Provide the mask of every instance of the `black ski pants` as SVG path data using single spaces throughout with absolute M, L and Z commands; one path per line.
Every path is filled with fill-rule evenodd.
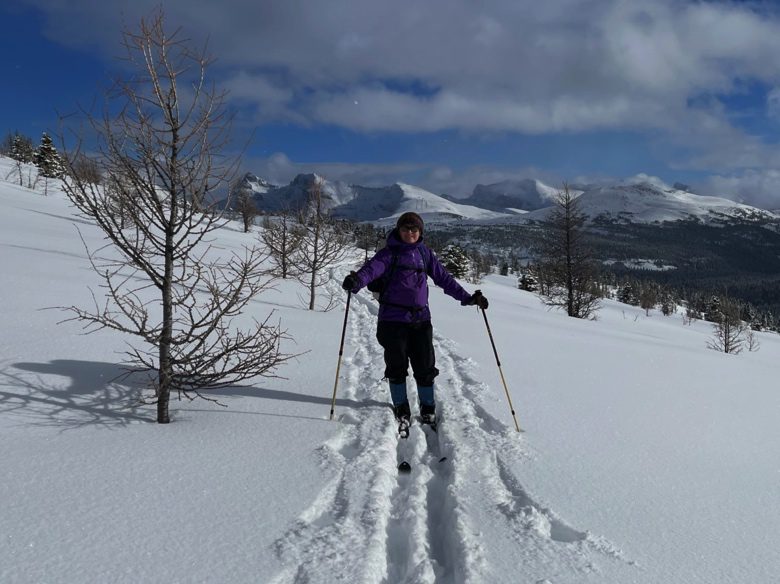
M 414 377 L 419 387 L 428 387 L 433 385 L 434 378 L 438 375 L 439 371 L 435 366 L 435 356 L 432 338 L 432 326 L 430 321 L 414 323 L 407 323 L 387 321 L 378 321 L 377 338 L 384 351 L 384 358 L 386 366 L 385 375 L 391 383 L 403 383 L 408 374 L 409 363 L 411 363 Z

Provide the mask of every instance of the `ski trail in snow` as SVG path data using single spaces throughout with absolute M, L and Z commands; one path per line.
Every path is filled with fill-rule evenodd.
M 519 573 L 512 581 L 581 582 L 598 576 L 598 560 L 625 562 L 618 550 L 605 540 L 571 526 L 527 492 L 514 473 L 530 460 L 515 430 L 491 415 L 480 403 L 491 390 L 473 377 L 474 362 L 459 355 L 455 343 L 435 334 L 437 364 L 441 372 L 436 384 L 440 422 L 438 434 L 422 428 L 415 419 L 408 440 L 398 440 L 386 383 L 380 380 L 384 370 L 382 351 L 375 339 L 377 305 L 365 296 L 353 296 L 338 394 L 351 400 L 385 402 L 389 405 L 337 411 L 341 426 L 337 435 L 318 449 L 328 481 L 313 502 L 274 544 L 282 568 L 271 582 L 301 584 L 318 582 L 495 584 L 506 580 L 506 574 Z M 417 416 L 414 383 L 410 376 L 409 393 L 413 416 Z M 411 474 L 398 474 L 397 465 L 403 458 L 412 465 Z
M 608 563 L 629 563 L 618 549 L 607 541 L 570 525 L 549 508 L 535 500 L 522 485 L 515 472 L 530 461 L 519 434 L 512 428 L 507 407 L 507 423 L 498 420 L 479 403 L 489 395 L 488 386 L 473 377 L 474 362 L 460 356 L 454 342 L 435 334 L 437 361 L 441 374 L 437 379 L 439 407 L 442 411 L 443 421 L 440 425 L 440 438 L 452 455 L 452 471 L 455 478 L 450 485 L 454 499 L 469 503 L 466 533 L 471 532 L 475 547 L 480 540 L 480 526 L 490 525 L 489 543 L 480 547 L 482 561 L 474 567 L 475 582 L 503 582 L 514 570 L 519 576 L 508 581 L 525 581 L 580 582 L 598 578 L 600 559 Z

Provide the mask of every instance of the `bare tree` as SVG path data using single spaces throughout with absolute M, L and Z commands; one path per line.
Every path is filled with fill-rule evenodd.
M 83 179 L 96 184 L 101 184 L 103 178 L 100 169 L 96 160 L 83 154 L 79 154 L 72 163 L 72 164 L 76 171 Z
M 760 348 L 760 343 L 755 333 L 754 329 L 748 326 L 745 333 L 745 341 L 749 352 L 757 352 Z
M 20 160 L 14 160 L 13 167 L 6 176 L 4 180 L 10 181 L 15 174 L 18 178 L 18 182 L 19 186 L 24 186 L 23 180 L 24 176 L 23 170 L 26 165 Z
M 546 305 L 565 308 L 569 316 L 579 318 L 590 318 L 599 306 L 599 298 L 596 292 L 596 269 L 589 249 L 584 241 L 584 224 L 586 217 L 581 211 L 576 198 L 565 183 L 555 198 L 555 207 L 548 219 L 544 236 L 542 240 L 536 274 L 539 279 L 541 293 Z
M 235 201 L 234 208 L 241 218 L 245 234 L 249 231 L 259 213 L 257 206 L 254 201 L 252 196 L 253 194 L 252 189 L 240 183 L 232 190 Z
M 720 302 L 719 312 L 713 325 L 713 336 L 707 344 L 708 348 L 718 351 L 731 354 L 739 354 L 743 350 L 745 342 L 744 335 L 747 328 L 745 324 L 740 320 L 740 313 L 739 306 L 734 302 L 728 299 L 725 299 Z
M 650 316 L 650 310 L 654 308 L 658 301 L 658 291 L 655 285 L 649 282 L 645 282 L 639 294 L 640 307 L 644 309 L 646 316 Z
M 377 233 L 377 229 L 370 223 L 358 223 L 354 228 L 354 234 L 357 247 L 364 250 L 364 262 L 367 262 L 369 258 L 369 252 L 375 251 L 379 237 Z
M 223 386 L 259 375 L 272 376 L 274 369 L 290 357 L 280 352 L 280 342 L 286 334 L 266 318 L 241 331 L 232 323 L 250 300 L 270 284 L 259 268 L 260 257 L 256 250 L 247 250 L 222 260 L 208 244 L 206 236 L 220 226 L 218 215 L 201 212 L 202 204 L 215 189 L 226 188 L 238 162 L 224 162 L 220 152 L 226 143 L 230 124 L 225 115 L 224 95 L 206 83 L 205 72 L 210 61 L 203 51 L 193 51 L 178 29 L 170 34 L 165 29 L 162 11 L 157 11 L 148 19 L 142 19 L 138 32 L 124 31 L 123 38 L 129 63 L 135 74 L 126 81 L 119 81 L 107 98 L 121 101 L 119 108 L 107 107 L 103 117 L 86 116 L 97 138 L 96 161 L 110 189 L 86 180 L 78 163 L 81 154 L 79 146 L 68 153 L 65 190 L 80 212 L 98 225 L 119 257 L 115 261 L 99 259 L 90 252 L 93 267 L 102 277 L 107 299 L 90 309 L 70 308 L 90 331 L 106 328 L 141 337 L 144 345 L 128 349 L 129 364 L 154 373 L 158 423 L 168 423 L 171 391 L 193 399 L 203 390 Z
M 349 251 L 348 246 L 351 242 L 351 233 L 347 227 L 338 228 L 323 206 L 321 197 L 322 185 L 321 179 L 317 178 L 309 189 L 310 201 L 301 225 L 302 233 L 301 244 L 293 262 L 297 270 L 296 279 L 309 288 L 308 310 L 314 310 L 317 288 L 326 284 L 330 279 L 329 269 L 345 259 Z
M 302 245 L 303 229 L 300 222 L 294 219 L 289 211 L 283 210 L 275 217 L 265 216 L 263 220 L 263 230 L 260 237 L 269 254 L 269 258 L 273 265 L 272 274 L 283 279 L 296 275 L 294 261 Z

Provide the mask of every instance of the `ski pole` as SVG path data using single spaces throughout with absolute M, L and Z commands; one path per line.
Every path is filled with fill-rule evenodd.
M 500 375 L 505 391 L 506 395 L 517 432 L 521 432 L 525 431 L 519 427 L 506 382 L 503 373 L 493 337 L 484 308 L 480 308 L 482 313 L 491 343 L 498 367 Z
M 336 396 L 338 384 L 341 361 L 342 360 L 345 335 L 352 292 L 348 292 L 348 297 L 345 312 L 343 325 L 340 344 L 337 368 L 334 386 L 329 419 L 332 420 L 334 415 Z

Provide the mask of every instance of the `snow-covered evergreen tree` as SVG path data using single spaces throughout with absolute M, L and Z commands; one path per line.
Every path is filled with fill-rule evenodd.
M 13 138 L 10 152 L 9 153 L 10 158 L 23 163 L 29 163 L 33 162 L 34 152 L 32 142 L 29 137 L 16 133 Z
M 33 159 L 34 164 L 39 168 L 42 175 L 49 178 L 60 178 L 64 173 L 64 167 L 61 159 L 50 137 L 44 132 L 41 138 L 41 142 L 34 154 Z
M 664 316 L 669 316 L 675 312 L 676 306 L 676 302 L 672 293 L 668 289 L 664 288 L 661 291 L 660 299 L 661 311 Z
M 470 270 L 470 261 L 465 250 L 456 244 L 449 244 L 441 252 L 439 259 L 446 269 L 456 278 L 463 278 L 467 276 Z
M 637 302 L 636 296 L 634 292 L 633 287 L 630 282 L 626 282 L 619 290 L 617 296 L 618 301 L 625 304 L 635 305 Z
M 539 288 L 537 279 L 533 275 L 529 273 L 525 273 L 521 275 L 518 281 L 518 288 L 522 290 L 532 292 L 536 292 Z
M 705 320 L 709 322 L 720 322 L 722 318 L 721 302 L 719 296 L 713 295 L 707 305 L 706 311 L 704 315 Z

